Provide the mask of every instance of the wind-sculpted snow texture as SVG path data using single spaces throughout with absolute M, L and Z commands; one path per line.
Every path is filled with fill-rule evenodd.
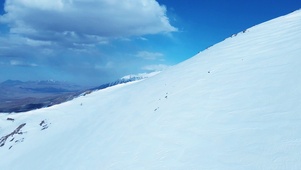
M 224 170 L 228 169 L 235 170 L 279 170 L 288 169 L 301 170 L 301 42 L 301 10 L 251 28 L 207 49 L 194 57 L 157 75 L 146 80 L 122 84 L 94 92 L 65 103 L 42 109 L 18 114 L 0 114 L 0 139 L 7 138 L 5 144 L 0 147 L 0 169 L 11 170 L 19 170 L 23 169 L 38 170 L 103 169 L 155 169 Z M 22 142 L 12 146 L 12 137 L 24 138 Z M 18 128 L 27 133 L 17 135 L 11 132 L 20 132 Z

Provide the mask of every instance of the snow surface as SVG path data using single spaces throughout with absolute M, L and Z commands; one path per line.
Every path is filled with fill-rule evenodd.
M 0 137 L 6 136 L 7 140 L 0 150 L 0 170 L 32 170 L 109 169 L 156 169 L 223 170 L 252 170 L 256 169 L 273 170 L 301 170 L 301 42 L 301 10 L 288 15 L 272 20 L 251 28 L 200 53 L 194 57 L 155 76 L 142 81 L 118 85 L 86 95 L 65 103 L 48 108 L 17 114 L 0 114 Z M 23 123 L 27 123 L 22 129 L 17 130 Z M 13 121 L 7 120 L 7 118 L 16 119 Z

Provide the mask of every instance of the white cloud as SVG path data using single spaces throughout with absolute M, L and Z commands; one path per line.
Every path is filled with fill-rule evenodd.
M 64 4 L 62 0 L 53 0 L 49 1 L 41 0 L 18 0 L 18 3 L 23 6 L 26 7 L 39 9 L 46 10 L 61 10 L 63 8 Z M 13 1 L 9 1 L 6 3 L 11 3 L 16 1 L 14 0 Z
M 98 64 L 94 65 L 94 68 L 98 70 L 102 70 L 106 69 L 113 68 L 114 65 L 113 62 L 107 61 L 109 62 L 107 62 L 103 65 Z
M 6 0 L 5 7 L 6 14 L 0 17 L 0 22 L 9 24 L 12 33 L 21 35 L 35 40 L 56 41 L 66 38 L 70 41 L 80 43 L 79 41 L 83 41 L 86 43 L 94 43 L 105 38 L 115 38 L 135 36 L 139 36 L 147 34 L 151 34 L 166 33 L 176 31 L 177 29 L 169 24 L 169 20 L 166 15 L 166 9 L 164 6 L 160 6 L 156 0 L 98 0 Z
M 51 45 L 51 42 L 47 41 L 34 40 L 30 39 L 26 39 L 26 44 L 32 46 L 46 46 Z
M 34 63 L 26 63 L 21 61 L 15 60 L 11 60 L 10 63 L 11 66 L 15 66 L 30 67 L 37 67 L 38 65 Z
M 165 56 L 161 53 L 155 52 L 142 51 L 140 51 L 134 56 L 148 60 L 154 60 L 161 59 Z
M 144 37 L 139 37 L 137 38 L 143 41 L 148 41 L 148 39 Z
M 150 71 L 161 71 L 166 69 L 170 66 L 162 64 L 157 64 L 159 65 L 149 65 L 142 67 L 143 70 Z

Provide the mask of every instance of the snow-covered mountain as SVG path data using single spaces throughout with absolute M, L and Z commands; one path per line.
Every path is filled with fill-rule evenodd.
M 152 77 L 160 73 L 160 71 L 154 71 L 156 72 L 144 73 L 129 75 L 125 76 L 115 81 L 108 83 L 103 84 L 97 87 L 90 89 L 91 91 L 104 89 L 110 87 L 115 86 L 121 84 L 137 81 Z
M 155 76 L 142 81 L 138 81 L 122 84 L 94 92 L 65 103 L 51 107 L 19 114 L 0 114 L 0 169 L 10 170 L 65 169 L 183 169 L 208 169 L 212 170 L 231 169 L 243 170 L 266 169 L 275 170 L 290 169 L 301 170 L 301 55 L 301 10 L 288 15 L 272 20 L 251 28 L 209 48 L 190 59 Z
M 129 75 L 125 76 L 120 79 L 122 80 L 139 80 L 152 77 L 160 73 L 162 71 L 154 71 L 156 72 L 144 73 Z

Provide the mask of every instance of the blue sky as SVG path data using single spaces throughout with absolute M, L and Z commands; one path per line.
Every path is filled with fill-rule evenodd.
M 86 85 L 97 85 L 114 80 L 125 75 L 160 70 L 167 68 L 189 58 L 208 47 L 223 40 L 233 34 L 265 21 L 287 14 L 301 8 L 301 0 L 286 0 L 249 0 L 245 1 L 233 0 L 202 0 L 198 1 L 192 0 L 156 0 L 141 0 L 137 1 L 127 0 L 16 0 L 6 0 L 5 4 L 1 0 L 0 9 L 0 82 L 8 79 L 29 80 L 45 80 L 50 79 Z

